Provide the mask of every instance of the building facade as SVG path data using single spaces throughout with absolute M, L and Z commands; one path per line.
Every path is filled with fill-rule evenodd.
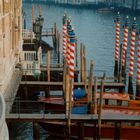
M 4 103 L 7 99 L 12 97 L 12 89 L 16 88 L 14 86 L 14 85 L 16 77 L 15 74 L 16 68 L 15 70 L 16 65 L 20 60 L 20 55 L 22 47 L 22 0 L 0 0 L 0 102 L 1 106 L 0 111 L 0 139 L 2 140 L 6 140 L 8 139 L 8 135 L 7 127 L 5 123 L 5 110 L 10 106 L 8 106 Z

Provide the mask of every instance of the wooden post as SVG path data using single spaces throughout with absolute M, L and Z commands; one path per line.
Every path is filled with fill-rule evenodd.
M 34 5 L 32 5 L 32 32 L 33 30 L 34 26 L 33 28 L 35 20 L 34 11 Z
M 93 64 L 94 64 L 93 60 L 91 60 L 90 65 L 90 72 L 88 82 L 88 104 L 89 102 L 92 106 L 91 102 L 92 104 L 92 91 L 93 77 Z
M 63 69 L 63 86 L 64 98 L 66 94 L 66 88 L 65 90 L 66 84 L 66 60 L 64 58 Z
M 86 75 L 86 57 L 84 55 L 83 59 L 84 65 L 84 85 L 86 93 L 87 93 L 87 83 L 86 78 L 87 80 Z
M 47 76 L 49 82 L 50 80 L 50 50 L 47 50 L 47 57 L 48 55 L 47 60 Z
M 98 86 L 97 88 L 98 84 L 98 80 L 96 76 L 94 82 L 94 92 L 92 100 L 93 99 L 94 110 L 94 114 L 97 114 L 97 90 Z
M 67 140 L 70 140 L 71 134 L 71 112 L 72 100 L 71 102 L 72 97 L 73 83 L 72 79 L 70 79 L 69 93 L 69 109 L 68 114 L 67 127 L 67 133 L 66 137 L 67 135 Z
M 55 49 L 57 49 L 57 28 L 56 23 L 54 23 L 54 27 L 55 35 L 55 40 L 54 38 L 55 42 Z
M 115 122 L 115 126 L 114 135 L 114 140 L 120 140 L 121 134 L 121 123 L 119 122 Z
M 58 65 L 60 62 L 60 34 L 61 33 L 57 32 L 57 43 L 58 51 L 57 49 L 58 59 Z
M 97 136 L 97 123 L 98 122 L 94 121 L 93 134 L 93 140 L 96 140 Z
M 139 27 L 139 31 L 138 44 L 138 52 L 137 59 L 138 57 L 137 62 L 137 74 L 136 87 L 136 96 L 139 97 L 140 97 L 140 29 Z
M 101 82 L 101 86 L 100 97 L 100 101 L 99 110 L 98 123 L 98 140 L 102 139 L 101 138 L 101 117 L 102 113 L 103 99 L 104 85 L 104 78 Z
M 133 81 L 134 67 L 134 62 L 135 48 L 136 33 L 137 22 L 136 24 L 136 18 L 134 18 L 132 25 L 131 38 L 130 53 L 130 57 L 129 72 L 129 78 L 128 89 L 128 93 L 132 95 L 133 95 Z
M 133 78 L 131 77 L 129 77 L 128 86 L 128 93 L 132 95 L 133 95 Z
M 38 123 L 34 122 L 33 123 L 33 139 L 36 140 L 40 140 L 40 128 Z
M 83 80 L 85 88 L 86 91 L 86 63 L 85 50 L 85 45 L 83 45 L 83 51 L 82 55 L 83 63 L 83 69 L 82 67 L 83 71 Z
M 54 23 L 54 26 L 53 31 L 54 35 L 52 36 L 53 42 L 53 46 L 56 50 L 57 46 L 57 32 L 56 23 Z
M 65 70 L 66 68 L 65 79 L 65 92 L 64 90 L 66 104 L 66 115 L 68 115 L 69 111 L 69 105 L 70 107 L 69 103 L 70 103 L 69 99 L 69 95 L 70 85 L 69 86 L 70 82 L 69 84 L 70 79 L 69 74 L 69 67 L 68 66 L 64 66 L 66 67 Z
M 122 82 L 121 70 L 123 69 L 121 69 L 122 67 L 121 63 L 122 59 L 122 44 L 120 44 L 120 49 L 119 62 L 119 80 L 118 78 L 119 82 Z
M 80 77 L 82 83 L 83 81 L 83 44 L 81 42 L 80 47 L 80 61 L 81 59 L 80 65 L 81 63 L 80 67 L 81 69 L 80 68 L 81 74 L 81 79 Z
M 114 77 L 117 78 L 118 78 L 118 66 L 119 52 L 120 38 L 120 16 L 119 11 L 115 20 L 116 24 L 116 37 L 115 50 L 115 60 L 114 73 Z
M 121 67 L 122 71 L 122 76 L 124 79 L 125 84 L 126 82 L 126 56 L 128 44 L 128 40 L 129 30 L 129 18 L 127 15 L 124 27 L 124 37 L 123 41 L 122 54 L 122 69 Z
M 80 140 L 84 140 L 84 123 L 79 122 L 78 125 L 78 131 L 79 129 L 78 134 L 78 139 Z
M 75 47 L 76 59 L 76 67 L 78 67 L 78 48 L 77 37 L 75 43 Z

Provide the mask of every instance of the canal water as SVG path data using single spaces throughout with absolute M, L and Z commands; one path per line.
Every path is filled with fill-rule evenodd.
M 44 24 L 44 31 L 46 27 L 47 28 L 53 27 L 55 21 L 62 36 L 62 17 L 64 13 L 65 10 L 71 18 L 72 23 L 73 23 L 78 40 L 78 45 L 82 41 L 86 46 L 87 68 L 89 69 L 90 60 L 93 59 L 94 61 L 94 70 L 96 75 L 98 75 L 102 76 L 104 72 L 105 72 L 107 76 L 113 76 L 114 70 L 114 59 L 115 37 L 115 26 L 114 22 L 115 12 L 110 12 L 100 13 L 93 9 L 83 9 L 85 8 L 79 9 L 81 8 L 65 7 L 56 5 L 52 5 L 40 4 L 42 8 L 44 19 L 45 19 Z M 16 132 L 14 135 L 14 140 L 32 140 L 32 124 L 28 123 L 23 123 L 25 124 L 17 124 L 15 127 Z M 23 3 L 23 11 L 26 12 L 26 16 L 27 28 L 31 28 L 31 10 L 32 4 L 30 3 Z M 123 25 L 126 15 L 130 15 L 129 16 L 131 20 L 134 16 L 134 13 L 121 13 L 122 21 L 122 30 L 123 30 Z M 45 130 L 41 130 L 41 140 L 45 140 L 47 136 L 48 137 L 44 131 Z M 36 3 L 34 4 L 35 8 L 35 12 L 36 18 L 38 15 L 38 5 L 40 5 Z M 50 38 L 44 38 L 44 40 L 50 43 L 52 43 Z M 129 61 L 129 54 L 127 58 Z M 121 37 L 121 41 L 123 40 L 123 36 L 122 38 Z M 62 46 L 61 48 L 61 53 L 62 51 Z M 48 138 L 47 137 L 48 140 L 52 138 Z M 59 139 L 57 138 L 53 138 L 54 139 Z

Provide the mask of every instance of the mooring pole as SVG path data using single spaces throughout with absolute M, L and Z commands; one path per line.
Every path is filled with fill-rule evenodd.
M 126 55 L 127 51 L 128 41 L 129 27 L 129 18 L 127 15 L 124 27 L 124 38 L 123 42 L 122 55 L 122 63 L 121 61 L 122 65 L 122 69 L 121 67 L 122 71 L 121 73 L 122 77 L 122 79 L 123 77 L 125 81 L 126 77 L 126 70 L 125 72 L 126 68 Z
M 136 23 L 136 18 L 134 18 L 132 25 L 131 38 L 130 53 L 130 57 L 129 72 L 129 79 L 128 83 L 129 81 L 128 86 L 128 93 L 132 95 L 133 95 L 133 79 L 134 65 L 134 59 L 135 49 L 135 45 L 136 31 L 137 24 Z
M 40 140 L 40 127 L 38 123 L 37 122 L 33 122 L 33 136 L 34 140 Z
M 24 24 L 23 25 L 25 30 L 26 28 L 26 13 L 24 11 L 23 16 L 23 22 Z
M 57 55 L 58 59 L 58 65 L 60 62 L 60 34 L 57 30 L 57 46 L 58 46 L 57 50 L 58 48 L 57 52 L 58 56 Z
M 66 70 L 67 66 L 66 63 L 66 59 L 64 59 L 63 66 L 63 86 L 64 98 L 65 96 L 66 92 L 65 94 L 66 90 L 65 92 L 66 88 L 65 90 L 66 84 Z
M 56 50 L 57 46 L 57 30 L 56 23 L 54 23 L 54 28 L 53 29 L 54 35 L 52 36 L 53 42 L 53 46 Z
M 48 79 L 46 80 L 50 81 L 50 50 L 47 50 L 47 77 Z
M 80 77 L 82 83 L 83 81 L 83 44 L 81 42 L 80 47 L 80 61 L 81 59 L 80 63 L 80 67 L 81 69 L 80 68 L 81 74 L 81 79 Z
M 93 60 L 91 60 L 90 65 L 90 72 L 88 82 L 88 97 L 87 95 L 88 99 L 88 103 L 90 104 L 90 108 L 92 108 L 92 92 L 93 78 L 93 64 L 94 64 Z
M 137 64 L 137 76 L 136 89 L 136 96 L 139 97 L 140 97 L 140 29 L 139 27 L 139 31 L 138 44 L 138 51 Z
M 80 140 L 84 140 L 84 123 L 80 122 L 78 122 L 78 139 Z
M 78 42 L 76 37 L 75 44 L 75 48 L 76 60 L 76 69 L 78 66 Z
M 68 14 L 64 13 L 63 20 L 63 41 L 62 39 L 63 45 L 63 60 L 64 60 L 66 56 L 67 42 L 67 15 Z
M 121 122 L 115 122 L 115 126 L 114 135 L 114 140 L 120 140 L 121 134 Z
M 32 5 L 32 32 L 33 30 L 35 21 L 34 10 L 34 5 Z
M 97 77 L 95 77 L 94 84 L 94 92 L 92 100 L 93 99 L 94 108 L 94 112 L 92 113 L 97 114 L 97 91 L 98 85 L 98 81 Z
M 101 80 L 101 85 L 100 98 L 99 110 L 98 121 L 98 140 L 102 139 L 101 138 L 101 119 L 102 111 L 103 103 L 103 99 L 104 85 L 104 81 L 105 77 L 104 75 L 102 82 Z
M 121 63 L 122 59 L 122 44 L 120 44 L 120 49 L 119 62 L 119 80 L 118 78 L 119 82 L 122 82 L 121 69 L 122 71 L 121 67 L 122 67 Z
M 66 115 L 68 115 L 69 111 L 69 107 L 70 105 L 69 106 L 70 101 L 69 100 L 70 96 L 69 98 L 70 94 L 69 96 L 70 85 L 69 80 L 70 82 L 69 73 L 69 68 L 70 67 L 66 66 L 66 70 L 65 79 L 65 88 L 64 95 L 65 93 L 64 97 L 65 95 L 66 109 Z
M 57 30 L 57 25 L 55 21 L 54 25 L 55 31 L 55 47 L 57 51 L 58 44 L 56 43 L 58 43 L 57 39 L 58 41 Z
M 83 79 L 84 77 L 83 81 L 84 79 L 84 85 L 86 93 L 87 91 L 87 83 L 86 78 L 87 80 L 86 73 L 86 58 L 85 45 L 83 47 L 83 63 L 84 63 L 83 67 L 84 65 L 83 70 Z
M 94 119 L 93 131 L 93 140 L 96 140 L 97 136 L 97 123 Z
M 70 65 L 70 34 L 72 26 L 71 28 L 71 22 L 69 18 L 67 20 L 67 45 L 66 54 L 66 58 L 68 66 Z
M 72 79 L 73 85 L 73 90 L 74 88 L 74 73 L 75 59 L 75 34 L 73 26 L 71 29 L 70 36 L 70 66 L 69 64 L 70 70 L 70 79 Z M 73 102 L 74 96 L 73 94 L 74 94 L 72 90 L 72 99 L 71 99 Z
M 119 62 L 118 64 L 119 57 L 119 53 L 120 39 L 120 13 L 118 12 L 115 22 L 116 24 L 116 37 L 115 50 L 115 63 L 114 72 L 114 76 L 117 80 L 118 78 L 118 66 Z
M 74 80 L 70 79 L 69 93 L 69 107 L 68 114 L 67 127 L 67 136 L 66 134 L 67 140 L 70 140 L 71 134 L 71 108 L 72 104 L 72 100 L 71 96 L 72 98 L 73 86 L 73 81 Z

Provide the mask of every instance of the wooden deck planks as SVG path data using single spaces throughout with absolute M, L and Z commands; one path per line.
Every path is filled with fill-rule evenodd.
M 9 120 L 15 121 L 13 120 L 18 121 L 16 120 L 23 121 L 21 120 L 30 121 L 44 121 L 42 120 L 47 121 L 65 121 L 68 117 L 64 114 L 7 114 L 6 116 L 7 122 L 8 120 L 11 121 Z M 121 114 L 123 115 L 117 114 L 104 114 L 101 116 L 103 121 L 122 121 L 129 122 L 131 121 L 140 122 L 140 115 L 125 115 Z M 78 120 L 79 121 L 85 121 L 83 122 L 89 121 L 98 120 L 98 115 L 91 115 L 85 114 L 87 115 L 81 115 L 71 114 L 71 121 L 73 121 L 73 122 Z

